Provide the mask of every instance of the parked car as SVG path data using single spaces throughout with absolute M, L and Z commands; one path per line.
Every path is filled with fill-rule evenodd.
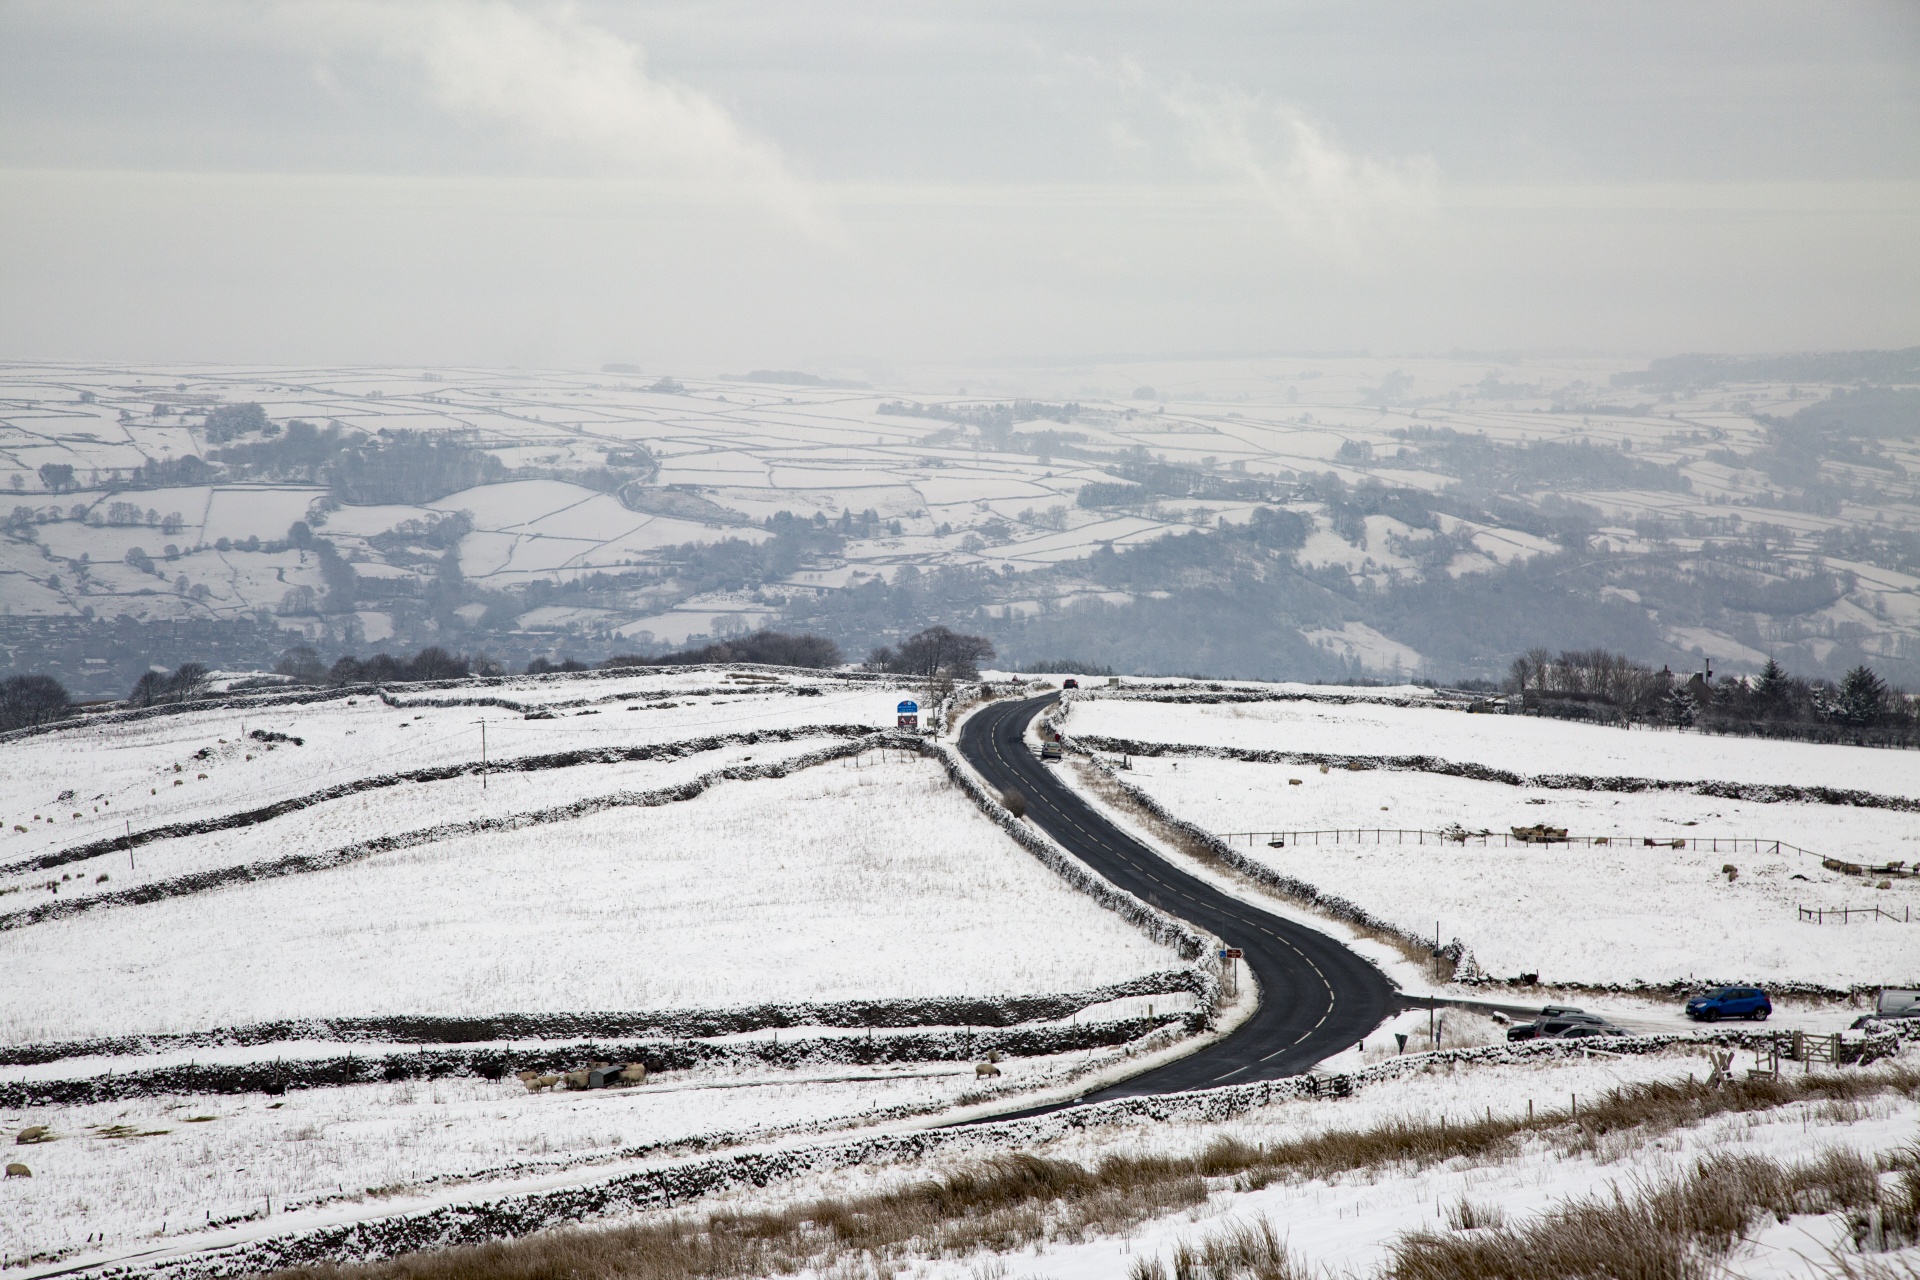
M 1883 1019 L 1920 1019 L 1920 990 L 1911 989 L 1885 988 L 1878 993 L 1875 1011 L 1856 1019 L 1851 1025 L 1853 1029 L 1862 1029 L 1872 1022 Z
M 1876 1016 L 1882 1018 L 1920 1018 L 1920 990 L 1891 988 L 1885 988 L 1878 993 L 1876 1004 Z
M 1603 1022 L 1590 1023 L 1578 1022 L 1567 1026 L 1557 1033 L 1552 1033 L 1550 1038 L 1571 1039 L 1602 1036 L 1613 1037 L 1626 1036 L 1630 1034 L 1627 1030 L 1616 1025 Z
M 1569 1011 L 1551 1016 L 1543 1016 L 1535 1021 L 1514 1026 L 1507 1031 L 1507 1039 L 1511 1042 L 1560 1036 L 1574 1026 L 1603 1027 L 1611 1025 L 1602 1018 L 1576 1010 Z
M 1761 988 L 1750 986 L 1727 986 L 1694 997 L 1686 1003 L 1685 1012 L 1691 1019 L 1710 1022 L 1730 1018 L 1744 1018 L 1757 1021 L 1766 1019 L 1772 1012 L 1771 1000 Z
M 1059 762 L 1062 758 L 1062 750 L 1058 742 L 1047 742 L 1042 745 L 1040 755 L 1042 761 L 1048 763 Z

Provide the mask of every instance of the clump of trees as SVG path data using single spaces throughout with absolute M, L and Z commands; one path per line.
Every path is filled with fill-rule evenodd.
M 455 492 L 504 479 L 506 470 L 500 460 L 471 442 L 445 435 L 397 431 L 360 443 L 339 453 L 331 466 L 332 495 L 342 502 L 359 505 L 410 504 L 432 501 Z
M 365 683 L 404 683 L 458 679 L 473 676 L 496 676 L 505 674 L 504 669 L 484 656 L 469 657 L 455 654 L 439 646 L 429 646 L 408 657 L 379 652 L 365 659 L 346 654 L 327 667 L 310 646 L 295 646 L 285 651 L 276 663 L 273 671 L 304 683 L 319 685 L 339 685 Z
M 74 713 L 69 693 L 59 681 L 47 675 L 14 675 L 0 681 L 0 731 L 33 726 L 65 717 Z
M 276 430 L 268 420 L 262 406 L 255 402 L 217 406 L 207 413 L 204 428 L 209 443 L 223 444 L 242 435 L 253 433 L 274 434 Z
M 841 650 L 833 641 L 814 634 L 791 634 L 764 629 L 748 635 L 722 640 L 703 646 L 655 656 L 623 655 L 610 658 L 601 664 L 603 669 L 643 666 L 749 663 L 819 669 L 838 667 L 843 661 Z M 548 665 L 545 670 L 581 669 Z
M 924 629 L 893 646 L 880 646 L 871 651 L 866 664 L 870 669 L 913 676 L 931 686 L 937 682 L 978 678 L 978 662 L 995 657 L 995 648 L 989 639 L 983 636 L 958 633 L 942 624 Z
M 527 664 L 524 674 L 535 675 L 554 673 L 570 673 L 590 670 L 589 665 L 569 656 L 557 663 L 551 661 L 543 657 L 537 657 Z
M 1758 675 L 1709 678 L 1704 673 L 1681 677 L 1664 668 L 1658 672 L 1605 649 L 1564 651 L 1555 656 L 1538 648 L 1513 659 L 1504 688 L 1520 698 L 1526 712 L 1556 717 L 1691 726 L 1712 732 L 1890 746 L 1920 746 L 1920 699 L 1892 686 L 1865 664 L 1855 666 L 1838 682 L 1796 678 L 1771 657 Z
M 202 691 L 210 673 L 203 664 L 187 661 L 170 672 L 151 669 L 144 673 L 134 685 L 126 700 L 129 705 L 139 707 L 183 702 L 198 696 Z

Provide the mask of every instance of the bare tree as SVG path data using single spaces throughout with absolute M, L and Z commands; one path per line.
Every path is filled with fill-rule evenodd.
M 35 725 L 71 714 L 71 704 L 68 692 L 57 680 L 45 675 L 11 676 L 0 683 L 0 729 L 9 729 Z

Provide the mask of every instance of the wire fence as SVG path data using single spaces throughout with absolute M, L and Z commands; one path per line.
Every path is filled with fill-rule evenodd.
M 1822 923 L 1833 922 L 1850 923 L 1857 919 L 1874 921 L 1885 920 L 1902 923 L 1912 923 L 1911 907 L 1905 907 L 1901 912 L 1895 912 L 1876 906 L 1865 907 L 1817 908 L 1798 907 L 1799 919 L 1804 922 Z
M 1498 832 L 1488 831 L 1362 828 L 1226 833 L 1219 838 L 1229 843 L 1244 841 L 1251 848 L 1263 842 L 1272 848 L 1329 844 L 1413 844 L 1493 846 L 1556 844 L 1583 847 L 1640 847 L 1776 855 L 1786 852 L 1818 858 L 1823 855 L 1779 840 L 1727 837 L 1683 837 L 1579 836 L 1560 833 L 1555 829 Z
M 1716 853 L 1782 856 L 1786 854 L 1818 859 L 1824 869 L 1850 875 L 1893 878 L 1920 877 L 1920 868 L 1899 860 L 1878 864 L 1833 858 L 1784 841 L 1760 838 L 1709 836 L 1583 836 L 1567 834 L 1563 829 L 1542 826 L 1533 828 L 1512 828 L 1505 832 L 1440 829 L 1349 828 L 1225 833 L 1218 837 L 1229 844 L 1244 842 L 1250 849 L 1264 843 L 1269 848 L 1312 847 L 1329 844 L 1392 845 L 1450 845 L 1488 847 L 1555 845 L 1589 848 L 1654 848 Z

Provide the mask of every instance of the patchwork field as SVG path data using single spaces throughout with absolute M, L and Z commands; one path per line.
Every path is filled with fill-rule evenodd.
M 161 622 L 250 626 L 262 615 L 333 653 L 436 643 L 512 657 L 644 651 L 769 624 L 814 625 L 817 605 L 836 588 L 899 583 L 902 570 L 992 570 L 970 588 L 979 607 L 1006 619 L 1094 598 L 1121 605 L 1181 583 L 1104 575 L 1089 557 L 1282 515 L 1292 561 L 1321 579 L 1381 590 L 1422 580 L 1471 594 L 1477 581 L 1581 546 L 1608 567 L 1567 580 L 1656 662 L 1754 669 L 1772 652 L 1794 671 L 1834 676 L 1860 660 L 1909 683 L 1920 590 L 1911 559 L 1919 455 L 1908 431 L 1822 439 L 1833 383 L 1728 380 L 1731 370 L 1664 384 L 1630 360 L 1273 357 L 914 371 L 883 388 L 780 371 L 736 379 L 557 370 L 275 368 L 16 364 L 0 369 L 0 483 L 14 496 L 0 523 L 0 588 L 12 610 L 0 642 L 93 696 L 122 694 L 142 668 L 140 646 L 106 626 Z M 1492 653 L 1363 608 L 1359 598 L 1301 613 L 1289 671 L 1318 659 L 1384 673 L 1493 674 Z M 271 658 L 286 641 L 267 628 L 228 637 L 252 661 Z M 1792 472 L 1777 464 L 1781 424 L 1798 443 Z M 1141 670 L 1181 669 L 1171 648 Z M 440 450 L 440 464 L 400 460 L 416 449 Z M 742 569 L 782 537 L 789 550 Z M 703 568 L 701 549 L 734 546 Z

